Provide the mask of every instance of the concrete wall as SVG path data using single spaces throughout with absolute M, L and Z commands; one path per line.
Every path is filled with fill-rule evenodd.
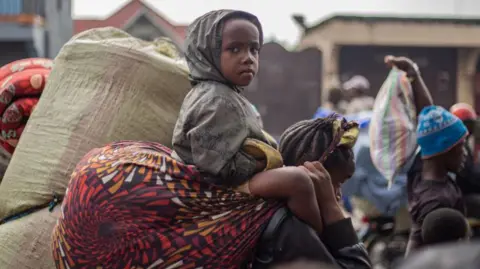
M 63 45 L 72 37 L 73 33 L 72 8 L 72 0 L 45 0 L 45 11 L 46 21 L 45 25 L 46 35 L 46 56 L 52 58 L 56 56 Z

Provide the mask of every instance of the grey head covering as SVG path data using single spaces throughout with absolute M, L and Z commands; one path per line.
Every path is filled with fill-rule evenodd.
M 214 10 L 196 19 L 193 23 L 189 25 L 185 42 L 186 52 L 186 59 L 190 72 L 190 78 L 193 85 L 200 81 L 213 80 L 221 83 L 230 84 L 224 77 L 221 72 L 220 65 L 221 47 L 223 26 L 226 20 L 233 18 L 242 18 L 248 20 L 257 26 L 260 36 L 260 44 L 263 44 L 263 31 L 260 22 L 256 16 L 247 12 L 232 10 Z

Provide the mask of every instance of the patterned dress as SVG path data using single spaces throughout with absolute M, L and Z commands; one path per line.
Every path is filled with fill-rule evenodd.
M 73 174 L 62 207 L 62 215 L 53 231 L 53 254 L 57 268 L 65 269 L 88 268 L 120 268 L 124 269 L 157 268 L 236 268 L 249 259 L 266 223 L 281 203 L 267 201 L 230 190 L 215 187 L 202 181 L 194 166 L 187 166 L 170 157 L 171 150 L 157 143 L 124 141 L 111 144 L 99 149 L 94 149 L 81 160 Z

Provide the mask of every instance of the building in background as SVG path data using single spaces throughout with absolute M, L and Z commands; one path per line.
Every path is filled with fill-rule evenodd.
M 112 26 L 123 30 L 135 37 L 150 41 L 160 37 L 166 37 L 172 40 L 179 48 L 183 48 L 183 43 L 185 36 L 187 25 L 175 25 L 172 23 L 156 9 L 144 1 L 140 0 L 131 0 L 117 10 L 106 18 L 100 19 L 76 18 L 74 22 L 75 33 L 79 33 L 93 28 Z
M 322 96 L 327 96 L 327 90 L 353 75 L 362 75 L 369 79 L 373 90 L 372 94 L 376 94 L 388 72 L 383 62 L 385 54 L 401 55 L 410 57 L 418 63 L 421 68 L 423 75 L 436 103 L 447 107 L 456 102 L 466 102 L 476 106 L 478 112 L 480 109 L 480 65 L 478 61 L 480 53 L 480 19 L 458 18 L 436 18 L 414 17 L 381 16 L 335 15 L 312 26 L 306 26 L 301 16 L 295 16 L 294 20 L 303 28 L 303 35 L 298 46 L 299 50 L 314 47 L 322 51 L 323 58 L 322 79 Z
M 71 15 L 71 0 L 0 0 L 0 52 L 0 66 L 15 60 L 30 57 L 43 57 L 54 58 L 64 43 L 71 38 L 73 31 L 73 25 Z

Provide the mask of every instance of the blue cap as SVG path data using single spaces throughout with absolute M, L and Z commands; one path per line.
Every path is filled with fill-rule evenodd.
M 463 122 L 459 118 L 452 114 L 442 107 L 436 106 L 429 106 L 424 108 L 423 108 L 418 117 L 417 136 L 417 142 L 421 148 L 421 152 L 422 158 L 426 159 L 443 153 L 447 152 L 461 141 L 469 134 Z

